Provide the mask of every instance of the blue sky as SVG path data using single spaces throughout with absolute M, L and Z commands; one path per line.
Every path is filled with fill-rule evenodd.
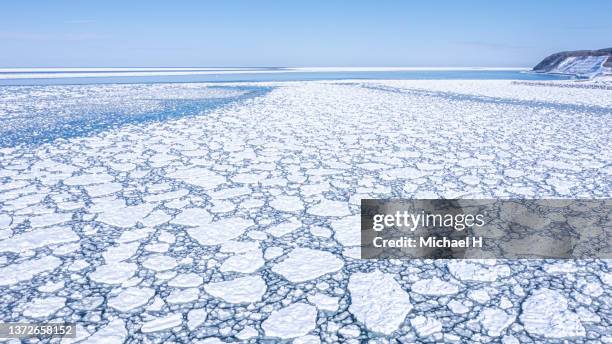
M 208 1 L 24 1 L 3 2 L 0 6 L 0 66 L 5 67 L 234 66 L 490 66 L 513 67 L 532 66 L 548 54 L 562 50 L 605 48 L 612 46 L 612 0 L 597 0 L 431 1 L 267 1 L 263 0 L 237 1 L 230 0 Z

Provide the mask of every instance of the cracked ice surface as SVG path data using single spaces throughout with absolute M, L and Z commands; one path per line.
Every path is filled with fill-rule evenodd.
M 460 198 L 503 197 L 610 198 L 612 183 L 610 125 L 612 93 L 604 88 L 573 88 L 571 82 L 530 84 L 507 81 L 395 81 L 286 82 L 233 85 L 180 84 L 8 87 L 0 88 L 0 118 L 6 119 L 0 151 L 0 317 L 3 322 L 34 321 L 76 321 L 79 341 L 90 343 L 155 342 L 216 342 L 288 340 L 298 343 L 379 341 L 425 342 L 612 342 L 611 296 L 612 274 L 609 260 L 538 261 L 474 260 L 467 261 L 397 260 L 359 261 L 359 202 L 361 198 L 433 197 Z

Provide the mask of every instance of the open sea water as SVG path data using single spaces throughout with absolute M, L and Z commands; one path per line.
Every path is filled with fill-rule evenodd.
M 298 81 L 321 80 L 458 80 L 559 80 L 570 79 L 571 76 L 542 74 L 524 71 L 510 70 L 421 70 L 399 71 L 354 71 L 304 72 L 300 71 L 292 72 L 284 72 L 278 69 L 270 68 L 258 74 L 256 69 L 248 73 L 233 72 L 229 74 L 221 73 L 212 74 L 174 75 L 126 76 L 103 76 L 105 73 L 97 73 L 101 76 L 81 77 L 56 77 L 56 75 L 65 75 L 70 73 L 62 72 L 48 72 L 35 74 L 46 74 L 44 78 L 10 79 L 4 77 L 16 72 L 0 72 L 0 86 L 21 85 L 55 85 L 88 84 L 139 83 L 230 82 Z

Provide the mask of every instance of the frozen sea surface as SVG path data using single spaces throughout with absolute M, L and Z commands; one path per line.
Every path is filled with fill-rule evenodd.
M 77 341 L 85 343 L 291 341 L 295 343 L 389 341 L 414 342 L 612 342 L 612 262 L 602 260 L 365 261 L 359 259 L 359 199 L 364 198 L 418 197 L 475 198 L 507 197 L 608 198 L 612 195 L 611 135 L 612 91 L 605 88 L 573 87 L 571 82 L 520 83 L 507 80 L 418 80 L 358 81 L 354 80 L 233 84 L 95 85 L 4 87 L 0 90 L 1 143 L 0 156 L 0 321 L 77 321 Z
M 80 136 L 114 128 L 127 124 L 162 120 L 192 115 L 201 115 L 220 106 L 266 93 L 269 89 L 265 87 L 247 87 L 233 86 L 217 87 L 203 86 L 198 84 L 184 85 L 179 88 L 166 84 L 116 85 L 84 86 L 28 86 L 0 87 L 0 119 L 2 123 L 0 130 L 0 147 L 22 144 L 26 145 L 52 141 L 56 139 Z

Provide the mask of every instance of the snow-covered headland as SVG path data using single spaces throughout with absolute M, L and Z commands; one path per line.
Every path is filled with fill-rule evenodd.
M 534 67 L 533 71 L 540 73 L 558 74 L 571 75 L 583 78 L 598 78 L 612 75 L 612 48 L 606 48 L 608 49 L 571 51 L 561 52 L 553 54 L 547 57 Z

